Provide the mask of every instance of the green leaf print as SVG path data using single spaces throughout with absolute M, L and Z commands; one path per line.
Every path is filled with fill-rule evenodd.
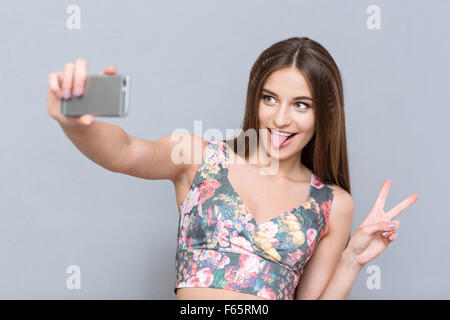
M 224 279 L 224 274 L 225 270 L 223 268 L 221 269 L 216 269 L 213 274 L 214 275 L 214 279 L 213 284 L 215 286 L 222 286 L 221 283 Z M 226 280 L 225 283 L 226 285 Z

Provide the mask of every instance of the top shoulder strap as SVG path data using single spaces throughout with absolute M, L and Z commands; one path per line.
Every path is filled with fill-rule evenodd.
M 223 165 L 226 161 L 226 147 L 222 141 L 207 140 L 207 145 L 204 151 L 202 158 L 202 162 L 200 167 L 194 179 L 194 184 L 198 185 L 207 179 L 219 179 L 222 175 L 223 169 Z
M 207 140 L 208 144 L 205 150 L 204 161 L 204 162 L 208 163 L 219 164 L 224 164 L 227 160 L 227 147 L 225 142 L 221 141 Z

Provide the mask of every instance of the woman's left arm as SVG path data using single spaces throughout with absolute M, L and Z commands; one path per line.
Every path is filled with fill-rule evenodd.
M 351 291 L 354 282 L 364 265 L 381 254 L 393 240 L 397 238 L 396 230 L 400 227 L 399 221 L 390 221 L 392 219 L 418 199 L 418 194 L 413 194 L 401 202 L 385 213 L 384 208 L 391 182 L 388 178 L 384 183 L 380 191 L 372 209 L 366 218 L 351 237 L 349 242 L 341 255 L 335 270 L 322 293 L 318 299 L 324 299 L 328 300 L 335 299 L 347 299 Z M 385 231 L 385 234 L 380 233 Z

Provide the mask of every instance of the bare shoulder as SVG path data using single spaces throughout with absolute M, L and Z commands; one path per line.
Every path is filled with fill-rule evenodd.
M 333 204 L 337 203 L 338 205 L 341 204 L 339 205 L 345 204 L 343 205 L 348 205 L 353 202 L 352 195 L 351 197 L 350 193 L 341 187 L 337 185 L 333 185 L 334 193 L 334 195 Z
M 349 192 L 337 185 L 333 185 L 334 195 L 329 215 L 328 223 L 326 227 L 325 235 L 327 235 L 331 229 L 339 228 L 345 225 L 351 224 L 353 220 L 354 210 L 354 204 L 353 199 Z

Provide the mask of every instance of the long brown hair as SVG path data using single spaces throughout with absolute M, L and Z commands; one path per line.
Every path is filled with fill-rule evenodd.
M 344 189 L 351 194 L 346 137 L 343 88 L 340 72 L 334 60 L 327 50 L 317 42 L 306 37 L 293 37 L 274 44 L 262 52 L 251 69 L 247 92 L 245 115 L 241 126 L 242 134 L 251 129 L 256 130 L 258 140 L 260 126 L 258 116 L 259 100 L 264 83 L 273 71 L 286 67 L 296 67 L 306 78 L 313 96 L 315 111 L 315 134 L 301 152 L 301 162 L 324 182 L 332 182 Z M 230 140 L 223 140 L 237 151 L 238 142 L 248 138 L 241 134 Z M 245 142 L 245 154 L 249 155 L 249 143 Z

